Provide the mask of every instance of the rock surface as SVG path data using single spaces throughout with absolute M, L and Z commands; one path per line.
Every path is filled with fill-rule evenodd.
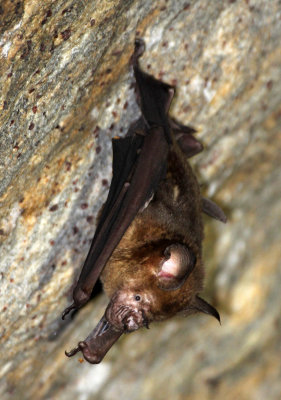
M 1 290 L 0 340 L 1 344 L 0 399 L 127 399 L 134 400 L 171 398 L 175 400 L 230 399 L 281 399 L 281 304 L 280 300 L 281 218 L 280 152 L 281 148 L 280 119 L 281 9 L 279 0 L 181 1 L 87 1 L 22 1 L 2 0 L 0 8 L 0 192 Z M 147 48 L 141 62 L 144 69 L 178 88 L 172 112 L 179 121 L 195 126 L 206 150 L 192 160 L 202 183 L 202 191 L 219 202 L 226 211 L 229 221 L 225 227 L 206 219 L 205 262 L 207 274 L 205 294 L 222 313 L 222 327 L 206 316 L 172 320 L 121 338 L 100 365 L 94 366 L 64 357 L 64 351 L 86 336 L 98 320 L 107 301 L 102 295 L 85 307 L 70 324 L 60 322 L 61 312 L 69 302 L 73 283 L 79 272 L 95 228 L 95 218 L 109 187 L 111 168 L 111 137 L 124 134 L 139 112 L 135 101 L 129 62 L 136 33 L 145 39 Z

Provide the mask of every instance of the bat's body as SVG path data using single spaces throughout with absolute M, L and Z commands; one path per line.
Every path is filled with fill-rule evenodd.
M 66 354 L 70 356 L 81 350 L 89 362 L 98 363 L 122 333 L 133 331 L 152 322 L 166 319 L 179 313 L 186 315 L 196 312 L 202 312 L 210 314 L 219 319 L 219 315 L 215 309 L 198 296 L 203 287 L 204 273 L 201 256 L 201 251 L 203 236 L 202 211 L 220 220 L 225 221 L 224 213 L 213 202 L 201 198 L 199 186 L 187 159 L 202 150 L 202 146 L 193 136 L 194 130 L 179 124 L 168 117 L 168 110 L 174 94 L 174 88 L 157 80 L 141 71 L 138 65 L 138 58 L 142 52 L 144 44 L 137 40 L 133 61 L 138 97 L 143 116 L 130 128 L 127 137 L 113 140 L 113 177 L 108 197 L 102 211 L 91 247 L 73 294 L 74 304 L 64 311 L 63 318 L 72 308 L 80 308 L 88 301 L 97 279 L 101 277 L 105 291 L 110 298 L 110 302 L 100 322 L 91 334 L 73 350 Z
M 153 299 L 150 310 L 150 320 L 159 320 L 169 317 L 182 309 L 189 303 L 192 296 L 202 290 L 203 280 L 203 269 L 201 265 L 201 245 L 203 234 L 201 203 L 197 200 L 200 193 L 198 184 L 186 159 L 175 141 L 171 146 L 168 158 L 168 165 L 166 177 L 161 181 L 152 199 L 144 210 L 140 211 L 126 232 L 118 246 L 113 253 L 101 276 L 105 292 L 110 298 L 117 292 L 128 286 L 128 281 L 131 291 L 142 296 L 146 293 Z M 160 270 L 159 265 L 166 247 L 175 243 L 179 243 L 187 246 L 196 259 L 196 267 L 190 276 L 178 290 L 164 290 L 160 287 L 158 274 Z

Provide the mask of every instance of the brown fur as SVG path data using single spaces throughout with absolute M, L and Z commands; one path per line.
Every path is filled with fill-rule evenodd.
M 137 62 L 144 49 L 144 41 L 136 39 L 135 50 L 132 60 L 136 81 L 137 97 L 142 114 L 141 118 L 130 128 L 127 135 L 131 136 L 119 143 L 113 142 L 114 157 L 113 168 L 113 178 L 108 198 L 103 209 L 92 245 L 73 293 L 73 304 L 64 311 L 63 318 L 70 310 L 83 306 L 89 299 L 97 278 L 101 277 L 106 293 L 111 298 L 104 315 L 91 334 L 75 348 L 66 354 L 70 357 L 82 350 L 85 359 L 92 363 L 99 363 L 123 332 L 130 332 L 148 325 L 152 321 L 166 319 L 178 313 L 186 315 L 196 312 L 202 312 L 213 316 L 220 321 L 219 313 L 209 304 L 198 296 L 203 286 L 204 271 L 202 263 L 201 250 L 203 236 L 202 211 L 225 223 L 226 219 L 221 209 L 212 202 L 206 199 L 202 201 L 198 183 L 187 160 L 202 150 L 202 146 L 192 134 L 195 130 L 184 126 L 169 118 L 168 111 L 176 88 L 164 83 L 141 71 Z
M 168 168 L 166 177 L 160 184 L 153 199 L 144 211 L 140 212 L 132 223 L 111 257 L 101 276 L 105 291 L 110 298 L 119 290 L 129 290 L 137 294 L 149 293 L 151 295 L 150 320 L 159 320 L 168 318 L 192 304 L 197 294 L 202 290 L 204 274 L 201 257 L 201 245 L 203 237 L 203 230 L 201 212 L 201 201 L 199 186 L 190 166 L 177 144 L 173 143 L 168 162 Z M 181 243 L 187 245 L 196 256 L 196 265 L 193 271 L 184 284 L 178 290 L 166 291 L 157 286 L 157 273 L 165 248 L 172 243 Z

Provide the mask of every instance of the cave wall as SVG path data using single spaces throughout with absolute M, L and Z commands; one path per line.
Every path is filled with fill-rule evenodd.
M 280 53 L 280 2 L 276 0 L 186 1 L 83 0 L 69 1 L 2 0 L 0 7 L 0 278 L 0 389 L 1 399 L 154 399 L 172 398 L 176 400 L 229 399 L 279 399 L 281 395 L 280 341 L 281 331 L 280 310 L 281 207 L 280 162 L 281 139 L 280 130 Z M 67 359 L 63 353 L 85 337 L 99 319 L 107 302 L 104 295 L 98 296 L 72 319 L 62 323 L 59 315 L 70 302 L 73 283 L 78 275 L 94 232 L 97 212 L 105 199 L 111 177 L 111 137 L 123 134 L 139 114 L 134 94 L 133 77 L 129 64 L 136 35 L 144 38 L 147 50 L 140 61 L 143 69 L 178 88 L 172 107 L 172 115 L 183 123 L 193 125 L 206 149 L 192 160 L 204 193 L 222 206 L 229 218 L 226 226 L 205 218 L 204 256 L 206 271 L 205 297 L 215 304 L 222 316 L 222 326 L 206 316 L 174 319 L 122 337 L 99 366 L 79 362 L 79 357 Z

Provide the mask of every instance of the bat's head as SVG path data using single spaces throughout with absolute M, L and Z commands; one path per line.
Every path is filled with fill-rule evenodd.
M 112 298 L 106 310 L 105 315 L 106 319 L 114 326 L 119 329 L 129 332 L 136 330 L 144 326 L 148 327 L 148 325 L 151 320 L 151 304 L 153 300 L 153 296 L 147 291 L 127 288 L 117 292 Z
M 149 252 L 149 258 L 147 255 L 143 257 L 141 253 L 133 259 L 138 259 L 140 267 L 133 270 L 131 275 L 127 269 L 126 281 L 120 285 L 113 295 L 105 313 L 106 319 L 117 329 L 129 332 L 136 330 L 144 326 L 148 327 L 149 323 L 156 320 L 163 320 L 182 312 L 187 315 L 192 313 L 201 311 L 212 315 L 219 319 L 217 311 L 197 296 L 202 287 L 203 277 L 203 270 L 201 266 L 201 261 L 189 247 L 181 243 L 167 244 L 162 243 Z
M 118 287 L 112 296 L 106 311 L 105 316 L 108 321 L 118 329 L 123 329 L 128 332 L 134 331 L 141 327 L 146 326 L 152 321 L 156 319 L 164 319 L 157 314 L 163 315 L 166 304 L 160 305 L 159 301 L 169 303 L 172 293 L 166 294 L 180 288 L 184 283 L 192 271 L 196 263 L 196 258 L 192 252 L 185 246 L 181 244 L 175 244 L 169 245 L 161 243 L 160 246 L 153 246 L 150 250 L 148 258 L 146 249 L 130 259 L 138 261 L 133 264 L 139 266 L 139 268 L 128 268 L 126 272 L 126 280 L 119 283 Z M 167 298 L 165 302 L 163 296 Z

